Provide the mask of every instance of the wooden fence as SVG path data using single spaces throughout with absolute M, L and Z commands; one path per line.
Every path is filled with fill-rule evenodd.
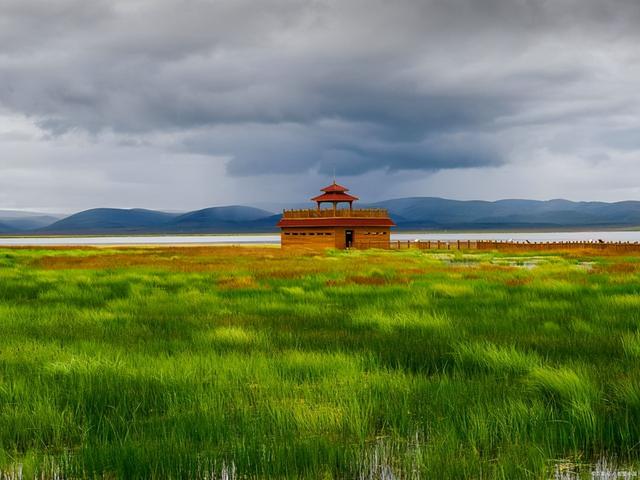
M 576 241 L 554 242 L 501 241 L 483 240 L 450 240 L 446 241 L 438 240 L 405 240 L 375 241 L 363 240 L 354 242 L 354 248 L 359 249 L 375 248 L 401 250 L 411 249 L 430 250 L 476 250 L 529 251 L 566 250 L 595 250 L 602 251 L 640 253 L 640 242 L 598 242 Z
M 454 241 L 420 240 L 413 241 L 409 240 L 394 240 L 388 241 L 363 240 L 354 242 L 354 248 L 359 249 L 375 248 L 400 250 L 401 249 L 416 249 L 427 250 L 431 249 L 438 250 L 447 250 L 456 249 L 460 250 L 479 249 L 477 241 L 467 240 Z

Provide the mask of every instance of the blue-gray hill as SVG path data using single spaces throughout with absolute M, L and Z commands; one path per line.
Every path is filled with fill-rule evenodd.
M 176 214 L 143 209 L 96 208 L 74 214 L 39 230 L 41 233 L 64 234 L 96 234 L 119 233 L 145 233 L 149 231 L 162 231 L 162 226 L 168 223 L 171 219 L 175 218 Z
M 16 231 L 24 231 L 33 230 L 46 227 L 59 220 L 60 218 L 46 215 L 40 216 L 30 216 L 11 218 L 0 218 L 0 221 L 5 225 Z
M 14 233 L 17 231 L 15 229 L 5 223 L 0 223 L 0 234 L 9 234 Z
M 260 225 L 259 220 L 272 217 L 273 213 L 260 209 L 252 207 L 233 205 L 235 206 L 213 207 L 186 213 L 175 218 L 165 225 L 172 232 L 207 232 L 220 233 L 250 231 L 256 231 L 256 227 Z M 277 219 L 270 225 L 265 225 L 267 231 L 275 226 Z M 258 231 L 265 231 L 258 228 L 257 228 Z
M 61 216 L 28 211 L 6 210 L 0 210 L 0 233 L 12 233 L 38 229 L 48 226 L 61 218 Z

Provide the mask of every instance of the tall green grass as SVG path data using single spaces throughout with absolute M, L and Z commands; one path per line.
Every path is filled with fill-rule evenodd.
M 640 356 L 637 259 L 633 258 L 467 254 L 443 252 L 335 252 L 293 255 L 267 248 L 134 248 L 126 249 L 0 249 L 0 475 L 88 478 L 359 478 L 551 478 L 561 462 L 595 463 L 605 457 L 631 469 L 638 467 L 640 430 Z

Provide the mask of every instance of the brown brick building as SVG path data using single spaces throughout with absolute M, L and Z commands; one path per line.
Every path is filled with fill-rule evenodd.
M 282 217 L 277 226 L 281 228 L 281 244 L 283 248 L 336 248 L 340 249 L 349 248 L 365 248 L 369 247 L 388 248 L 390 240 L 390 228 L 396 226 L 385 209 L 353 209 L 353 202 L 359 198 L 349 194 L 348 189 L 338 184 L 334 183 L 322 189 L 322 194 L 311 199 L 318 204 L 315 209 L 291 210 L 285 210 Z M 339 204 L 348 204 L 348 208 L 338 208 Z M 322 204 L 331 204 L 332 208 L 322 208 Z

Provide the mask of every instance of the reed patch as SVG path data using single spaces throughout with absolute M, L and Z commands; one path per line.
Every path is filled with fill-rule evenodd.
M 602 458 L 613 458 L 629 472 L 640 463 L 637 446 L 640 435 L 640 343 L 635 258 L 603 252 L 529 253 L 379 251 L 284 252 L 276 248 L 212 247 L 0 249 L 0 473 L 20 472 L 23 478 L 398 478 L 549 479 L 560 459 L 568 465 L 595 464 Z

